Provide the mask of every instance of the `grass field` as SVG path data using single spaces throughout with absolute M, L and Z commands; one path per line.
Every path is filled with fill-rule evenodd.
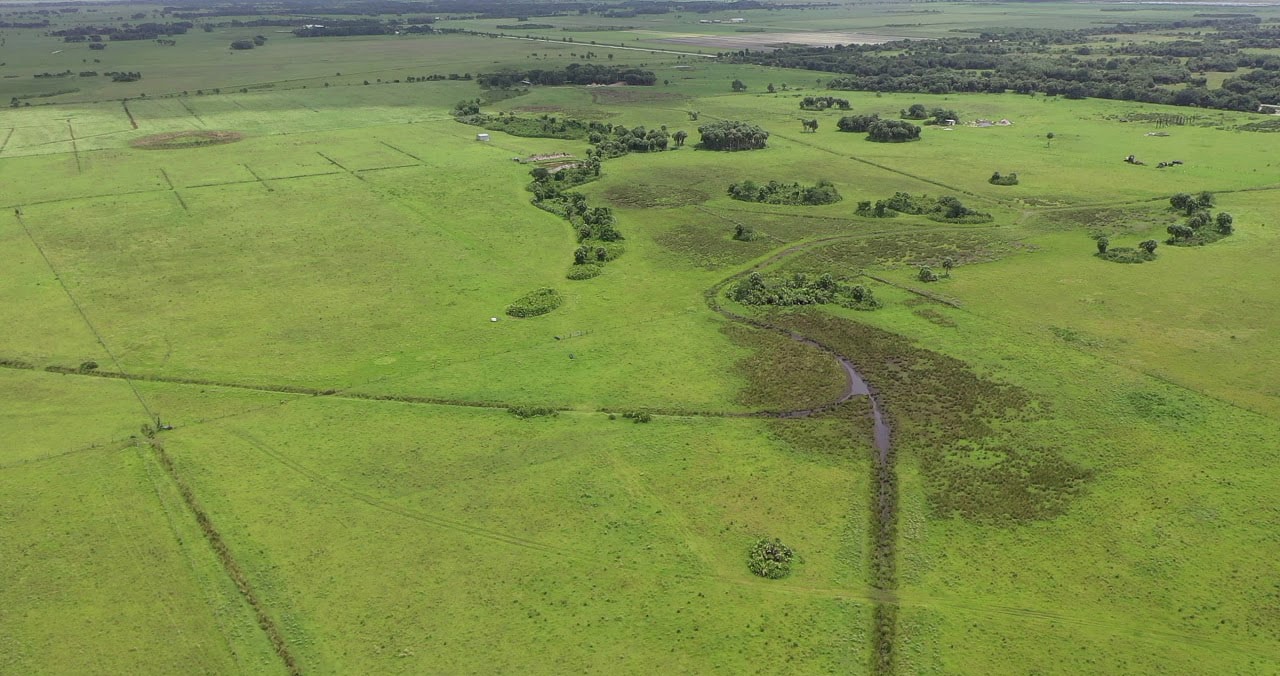
M 548 17 L 556 43 L 455 35 L 303 39 L 280 33 L 248 53 L 226 49 L 244 30 L 191 31 L 174 46 L 111 42 L 98 70 L 143 70 L 139 83 L 33 79 L 30 72 L 78 70 L 84 56 L 36 30 L 4 29 L 0 88 L 11 97 L 79 89 L 0 111 L 0 423 L 0 572 L 0 673 L 482 673 L 505 672 L 871 673 L 1275 673 L 1280 658 L 1279 513 L 1269 496 L 1280 477 L 1280 354 L 1276 339 L 1277 177 L 1267 135 L 1236 129 L 1260 116 L 1199 110 L 1197 123 L 1158 129 L 1142 115 L 1188 111 L 1136 103 L 1001 95 L 842 94 L 855 112 L 891 118 L 914 102 L 1013 125 L 925 129 L 919 142 L 881 145 L 835 129 L 841 113 L 800 111 L 799 97 L 825 92 L 826 74 L 716 63 L 670 38 L 834 31 L 935 38 L 954 30 L 1189 18 L 1197 8 L 1046 3 L 1030 7 L 936 3 L 706 14 Z M 485 112 L 562 116 L 691 133 L 685 148 L 605 160 L 600 178 L 577 189 L 592 205 L 613 207 L 625 252 L 591 280 L 566 279 L 578 241 L 566 220 L 530 205 L 528 156 L 562 152 L 585 157 L 587 142 L 489 134 L 451 119 L 454 103 L 481 96 Z M 587 49 L 599 60 L 653 69 L 655 87 L 539 87 L 506 99 L 466 81 L 393 82 L 411 76 L 579 63 Z M 1207 191 L 1235 218 L 1235 235 L 1201 248 L 1160 245 L 1154 262 L 1120 266 L 1094 256 L 1096 234 L 1121 247 L 1166 237 L 1171 193 Z M 871 288 L 883 307 L 866 312 L 829 305 L 766 309 L 733 303 L 726 284 L 748 274 L 831 276 Z M 858 216 L 856 205 L 900 193 L 954 196 L 993 218 L 985 224 Z M 783 206 L 732 200 L 729 184 L 831 181 L 843 199 L 827 206 Z M 770 131 L 768 149 L 728 154 L 695 149 L 699 124 L 746 119 Z M 790 577 L 767 581 L 747 569 L 747 550 L 760 537 L 779 537 L 798 554 Z M 556 288 L 565 302 L 544 316 L 513 320 L 504 308 L 539 288 Z M 874 392 L 810 417 L 761 415 L 823 407 L 846 389 L 843 357 Z M 145 147 L 186 133 L 236 132 L 219 145 Z M 445 19 L 439 25 L 489 31 L 507 20 Z M 874 445 L 872 410 L 891 426 L 891 449 Z M 762 34 L 697 21 L 742 16 Z M 990 185 L 992 171 L 1019 174 L 1018 186 Z M 921 282 L 922 264 L 943 277 Z

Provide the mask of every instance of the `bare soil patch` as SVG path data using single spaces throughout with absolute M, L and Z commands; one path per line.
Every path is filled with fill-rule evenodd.
M 133 147 L 143 149 L 179 149 L 231 143 L 244 139 L 243 133 L 232 131 L 202 130 L 192 130 L 179 132 L 169 132 L 141 137 L 129 142 Z

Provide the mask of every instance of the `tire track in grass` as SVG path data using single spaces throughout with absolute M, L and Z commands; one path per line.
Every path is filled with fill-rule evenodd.
M 3 140 L 4 141 L 0 141 L 0 154 L 2 154 L 6 148 L 11 138 L 15 132 L 15 128 L 10 127 Z
M 66 118 L 66 122 L 72 147 L 72 151 L 75 158 L 78 174 L 82 174 L 82 164 L 74 129 L 70 118 Z
M 111 350 L 98 330 L 49 257 L 26 223 L 19 209 L 15 209 L 15 217 L 18 222 L 50 271 L 79 315 L 82 321 L 111 360 L 123 380 L 127 383 L 135 397 L 147 415 L 149 424 L 159 427 L 160 421 L 146 401 L 142 396 L 135 383 L 125 371 L 115 353 Z
M 402 149 L 385 141 L 379 140 L 380 143 L 390 149 L 411 158 L 412 159 L 421 164 L 427 164 L 423 159 L 416 155 Z
M 208 128 L 208 126 L 199 114 L 188 104 L 184 98 L 180 97 L 179 96 L 178 101 L 183 108 L 196 120 L 200 127 L 204 128 Z
M 122 107 L 130 122 L 132 129 L 138 130 L 139 126 L 134 116 L 127 106 L 127 102 L 126 98 L 121 100 Z

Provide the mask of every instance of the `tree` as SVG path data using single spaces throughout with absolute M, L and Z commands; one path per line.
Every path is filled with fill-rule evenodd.
M 946 277 L 950 277 L 951 270 L 954 268 L 956 263 L 954 258 L 948 256 L 943 259 L 941 264 L 944 270 L 944 274 Z
M 775 93 L 776 89 L 773 83 L 769 83 L 767 87 L 767 92 L 770 93 Z
M 818 128 L 818 119 L 809 119 L 807 120 L 802 120 L 804 131 L 811 132 L 816 132 Z
M 1176 240 L 1187 240 L 1194 236 L 1195 232 L 1193 229 L 1185 225 L 1176 224 L 1168 226 L 1167 231 L 1171 236 L 1171 241 Z
M 1147 240 L 1142 242 L 1137 246 L 1149 255 L 1154 255 L 1156 249 L 1159 244 L 1154 240 Z
M 1207 209 L 1214 206 L 1214 196 L 1211 192 L 1203 191 L 1196 196 L 1196 204 L 1201 209 Z
M 906 119 L 920 120 L 927 119 L 929 116 L 928 111 L 925 105 L 917 103 L 902 111 L 900 116 Z
M 1187 193 L 1178 193 L 1170 197 L 1170 203 L 1173 208 L 1189 215 L 1196 209 L 1198 205 L 1196 199 Z
M 1055 137 L 1055 134 L 1052 132 L 1048 132 L 1046 135 L 1046 147 L 1050 147 L 1052 141 Z
M 739 79 L 734 79 L 731 85 L 732 91 L 737 92 L 741 92 L 746 91 L 747 85 Z
M 699 111 L 687 111 L 688 116 L 690 121 L 697 121 L 700 115 Z
M 1104 236 L 1097 238 L 1096 243 L 1097 249 L 1099 254 L 1105 254 L 1109 246 L 1109 239 Z
M 1213 220 L 1210 214 L 1207 210 L 1197 210 L 1188 217 L 1185 224 L 1192 229 L 1197 230 L 1211 224 Z
M 1219 212 L 1216 217 L 1216 227 L 1218 232 L 1224 235 L 1229 235 L 1233 233 L 1233 217 L 1228 212 Z
M 673 137 L 676 142 L 677 147 L 683 146 L 688 136 L 688 133 L 682 130 L 678 130 L 673 136 Z
M 230 48 L 234 50 L 250 50 L 254 48 L 254 42 L 246 39 L 233 41 L 230 45 Z
M 920 282 L 933 282 L 938 280 L 937 275 L 927 266 L 922 266 L 919 270 L 917 277 Z

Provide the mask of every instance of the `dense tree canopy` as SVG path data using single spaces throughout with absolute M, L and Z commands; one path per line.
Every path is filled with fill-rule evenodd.
M 756 125 L 739 121 L 723 120 L 698 127 L 701 137 L 701 146 L 706 149 L 736 151 L 740 150 L 759 149 L 766 147 L 769 133 Z

